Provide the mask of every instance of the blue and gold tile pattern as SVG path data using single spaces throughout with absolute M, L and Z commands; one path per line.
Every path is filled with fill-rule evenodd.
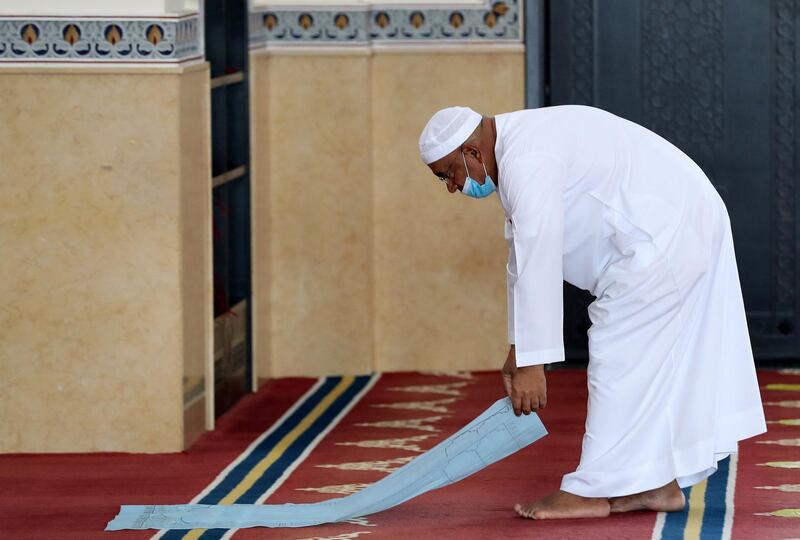
M 199 15 L 181 17 L 150 19 L 70 18 L 12 18 L 0 19 L 0 62 L 15 61 L 90 61 L 143 62 L 180 62 L 202 57 L 199 35 Z
M 400 5 L 385 6 L 377 5 L 366 8 L 342 7 L 338 9 L 329 7 L 300 10 L 294 7 L 258 8 L 250 13 L 249 26 L 251 49 L 273 44 L 355 44 L 435 41 L 440 42 L 486 42 L 517 43 L 522 41 L 520 6 L 518 0 L 501 0 L 471 7 L 425 7 L 418 5 L 404 7 Z

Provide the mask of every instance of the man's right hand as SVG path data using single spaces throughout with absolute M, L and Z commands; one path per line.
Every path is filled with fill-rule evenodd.
M 546 387 L 546 379 L 543 365 L 538 365 L 516 368 L 515 346 L 511 346 L 504 366 L 501 371 L 504 385 L 507 393 L 513 404 L 515 415 L 519 417 L 522 412 L 527 415 L 540 408 L 544 408 L 547 402 Z

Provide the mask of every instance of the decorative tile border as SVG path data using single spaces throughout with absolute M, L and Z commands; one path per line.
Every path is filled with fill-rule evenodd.
M 481 6 L 428 7 L 418 6 L 384 8 L 378 5 L 365 8 L 341 7 L 310 8 L 306 10 L 298 10 L 295 6 L 279 7 L 260 7 L 250 13 L 249 24 L 249 41 L 251 49 L 273 44 L 337 44 L 402 43 L 429 41 L 462 43 L 467 42 L 520 43 L 522 39 L 520 0 L 500 0 L 488 2 Z
M 298 10 L 296 6 L 260 7 L 249 14 L 249 42 L 252 49 L 271 44 L 346 44 L 436 42 L 520 43 L 522 39 L 520 0 L 498 0 L 475 6 L 421 6 L 319 7 Z M 203 57 L 199 14 L 185 16 L 156 18 L 34 17 L 0 17 L 0 62 L 83 62 L 178 63 Z
M 74 61 L 87 62 L 144 62 L 176 63 L 202 57 L 199 14 L 181 17 L 151 19 L 73 18 L 16 18 L 0 18 L 0 63 L 17 61 L 32 62 Z

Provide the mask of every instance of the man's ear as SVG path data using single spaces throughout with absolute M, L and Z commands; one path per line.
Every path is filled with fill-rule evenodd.
M 483 161 L 483 157 L 479 149 L 476 145 L 469 143 L 465 143 L 462 147 L 462 151 L 466 154 L 470 155 L 482 163 Z

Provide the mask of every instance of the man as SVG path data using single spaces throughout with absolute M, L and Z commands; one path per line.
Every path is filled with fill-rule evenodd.
M 452 107 L 436 112 L 420 134 L 420 156 L 450 191 L 481 199 L 496 191 L 505 214 L 505 234 L 509 247 L 507 274 L 509 352 L 501 375 L 518 417 L 547 405 L 544 365 L 564 360 L 562 279 L 591 292 L 596 298 L 589 307 L 588 412 L 578 470 L 564 476 L 559 490 L 536 502 L 514 505 L 520 516 L 537 519 L 596 517 L 632 510 L 676 511 L 685 507 L 682 488 L 697 483 L 716 471 L 717 461 L 737 451 L 737 442 L 766 431 L 744 310 L 728 214 L 721 198 L 698 166 L 676 147 L 644 127 L 594 107 L 568 105 L 518 111 L 485 118 L 467 107 Z

